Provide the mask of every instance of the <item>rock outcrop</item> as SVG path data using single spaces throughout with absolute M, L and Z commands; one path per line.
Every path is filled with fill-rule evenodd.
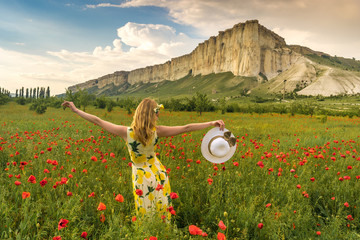
M 126 83 L 133 85 L 137 83 L 160 82 L 166 80 L 174 81 L 190 74 L 194 76 L 199 74 L 204 75 L 223 72 L 231 72 L 236 76 L 245 76 L 258 77 L 259 81 L 270 79 L 287 70 L 298 60 L 301 54 L 289 48 L 283 38 L 259 24 L 257 20 L 252 20 L 244 23 L 236 24 L 233 28 L 219 32 L 218 36 L 212 37 L 200 44 L 189 54 L 172 59 L 166 63 L 128 71 L 121 71 L 79 84 L 69 87 L 70 90 L 74 91 L 85 88 L 97 87 L 100 89 L 112 83 L 116 86 Z

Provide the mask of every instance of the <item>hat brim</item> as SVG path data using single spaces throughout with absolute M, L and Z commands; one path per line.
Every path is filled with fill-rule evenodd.
M 228 161 L 234 154 L 236 150 L 236 144 L 230 148 L 229 152 L 224 156 L 220 158 L 213 155 L 209 152 L 209 148 L 208 145 L 212 138 L 216 136 L 224 136 L 224 132 L 230 131 L 226 129 L 223 130 L 225 131 L 221 131 L 219 127 L 215 127 L 207 132 L 202 141 L 201 147 L 201 151 L 204 158 L 213 163 L 219 164 Z M 234 137 L 233 133 L 232 135 L 231 133 L 231 137 Z

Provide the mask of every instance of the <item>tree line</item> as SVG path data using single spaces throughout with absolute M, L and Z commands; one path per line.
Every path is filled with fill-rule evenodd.
M 32 98 L 36 99 L 41 98 L 49 98 L 50 96 L 50 87 L 47 87 L 45 90 L 45 87 L 27 88 L 25 90 L 23 86 L 22 88 L 18 89 L 16 89 L 15 96 L 17 98 Z
M 233 102 L 229 102 L 224 98 L 215 100 L 211 99 L 205 94 L 197 92 L 194 96 L 190 97 L 163 99 L 158 99 L 158 102 L 164 104 L 166 111 L 187 111 L 196 112 L 200 115 L 204 112 L 213 112 L 218 111 L 224 114 L 237 112 L 255 114 L 271 113 L 288 114 L 292 116 L 296 114 L 308 115 L 337 116 L 360 117 L 360 109 L 356 106 L 343 110 L 330 109 L 318 104 L 316 102 L 324 100 L 317 97 L 311 101 L 295 101 L 288 103 L 262 102 L 256 99 L 251 103 Z M 22 97 L 23 87 L 19 92 L 18 97 L 15 99 L 17 103 L 22 105 L 30 103 L 29 109 L 41 114 L 46 112 L 47 107 L 60 108 L 63 101 L 66 100 L 74 102 L 76 106 L 85 111 L 88 106 L 92 105 L 97 108 L 104 109 L 110 112 L 117 106 L 126 110 L 129 115 L 134 111 L 142 99 L 133 97 L 119 98 L 107 98 L 103 95 L 98 97 L 94 94 L 92 94 L 85 90 L 81 89 L 75 92 L 67 89 L 66 94 L 62 97 L 49 97 L 50 90 L 44 91 L 44 88 L 32 88 L 33 94 L 27 97 Z M 10 92 L 3 88 L 0 88 L 0 106 L 15 98 L 10 98 Z M 39 89 L 39 96 L 37 93 Z M 34 89 L 36 89 L 35 95 Z

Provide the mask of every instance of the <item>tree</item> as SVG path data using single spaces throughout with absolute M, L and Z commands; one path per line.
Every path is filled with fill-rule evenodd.
M 202 112 L 207 111 L 209 109 L 210 103 L 209 99 L 208 99 L 206 94 L 202 94 L 198 92 L 197 92 L 195 97 L 196 101 L 196 108 L 195 108 L 197 112 L 201 115 L 202 115 Z
M 79 95 L 79 103 L 83 110 L 84 112 L 86 108 L 86 106 L 88 106 L 91 101 L 95 98 L 95 96 L 90 94 L 84 89 L 82 89 L 77 92 Z
M 50 88 L 48 85 L 46 92 L 46 98 L 49 98 L 50 96 Z
M 227 107 L 225 98 L 221 98 L 219 102 L 219 109 L 220 109 L 222 114 L 225 114 L 227 110 Z

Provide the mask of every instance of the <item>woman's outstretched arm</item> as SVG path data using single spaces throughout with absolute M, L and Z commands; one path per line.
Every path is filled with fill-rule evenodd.
M 75 113 L 86 120 L 95 124 L 101 127 L 107 131 L 115 135 L 117 135 L 121 137 L 126 141 L 127 133 L 127 128 L 126 126 L 118 125 L 111 123 L 107 121 L 103 120 L 96 116 L 85 112 L 77 108 L 76 107 L 73 102 L 65 101 L 62 104 L 62 106 L 68 107 Z
M 160 137 L 166 137 L 173 136 L 184 133 L 189 132 L 200 130 L 204 129 L 211 126 L 216 127 L 220 127 L 221 130 L 224 130 L 225 126 L 225 123 L 221 120 L 217 120 L 215 121 L 200 123 L 194 123 L 181 126 L 157 126 L 157 135 Z

